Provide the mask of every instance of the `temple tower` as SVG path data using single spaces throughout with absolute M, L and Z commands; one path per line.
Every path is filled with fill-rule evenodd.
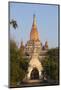
M 30 34 L 30 40 L 33 41 L 38 41 L 39 39 L 37 28 L 36 20 L 36 16 L 34 14 L 33 18 L 33 22 L 32 27 Z
M 27 79 L 30 80 L 37 80 L 35 79 L 39 80 L 42 79 L 42 75 L 43 67 L 41 63 L 41 61 L 45 58 L 48 47 L 48 43 L 46 41 L 44 47 L 40 41 L 38 33 L 36 20 L 36 16 L 34 14 L 33 19 L 33 21 L 30 34 L 30 40 L 28 41 L 27 42 L 25 46 L 25 53 L 29 59 L 29 63 L 28 72 L 25 78 L 26 81 Z
M 27 42 L 25 46 L 25 52 L 29 54 L 30 56 L 33 52 L 34 48 L 36 48 L 38 53 L 39 53 L 42 47 L 41 42 L 40 42 L 38 33 L 36 20 L 36 16 L 34 14 L 33 17 L 33 23 L 31 29 L 30 36 L 30 40 L 28 41 Z

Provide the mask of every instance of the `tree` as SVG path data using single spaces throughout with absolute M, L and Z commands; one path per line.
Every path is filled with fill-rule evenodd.
M 10 43 L 10 84 L 14 84 L 15 85 L 17 81 L 18 76 L 18 72 L 19 68 L 17 62 L 17 54 L 18 50 L 15 42 L 11 40 Z
M 57 48 L 52 49 L 48 50 L 47 55 L 47 57 L 45 59 L 42 63 L 44 70 L 48 76 L 49 76 L 50 80 L 54 80 L 54 81 L 58 82 L 59 75 L 58 77 L 59 69 L 59 65 L 58 67 L 59 63 L 59 49 Z
M 22 81 L 24 78 L 27 72 L 28 66 L 28 59 L 26 59 L 24 53 L 23 54 L 23 49 L 21 48 L 22 49 L 18 49 L 18 47 L 17 47 L 15 42 L 12 40 L 10 42 L 10 85 L 14 87 L 18 85 L 17 84 L 18 82 L 22 82 Z

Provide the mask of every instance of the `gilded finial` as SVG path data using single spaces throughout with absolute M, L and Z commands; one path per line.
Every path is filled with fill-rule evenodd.
M 34 13 L 33 18 L 33 25 L 36 25 L 36 17 Z

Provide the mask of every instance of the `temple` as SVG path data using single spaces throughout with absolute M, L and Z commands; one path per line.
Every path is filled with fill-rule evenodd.
M 48 49 L 48 43 L 46 40 L 45 45 L 42 45 L 42 43 L 39 38 L 37 27 L 36 17 L 37 16 L 33 15 L 33 23 L 31 29 L 29 42 L 28 40 L 26 44 L 24 47 L 25 47 L 24 51 L 28 59 L 29 58 L 30 59 L 29 63 L 28 72 L 25 78 L 25 79 L 32 80 L 38 80 L 42 79 L 42 75 L 43 67 L 41 63 L 42 59 L 43 61 L 46 56 L 46 53 Z
M 33 22 L 30 34 L 30 40 L 28 41 L 27 42 L 25 46 L 25 52 L 29 54 L 29 55 L 33 55 L 32 54 L 34 50 L 35 47 L 36 49 L 36 50 L 39 54 L 41 49 L 42 49 L 42 45 L 39 39 L 39 35 L 38 34 L 36 21 L 36 16 L 34 14 L 33 18 Z

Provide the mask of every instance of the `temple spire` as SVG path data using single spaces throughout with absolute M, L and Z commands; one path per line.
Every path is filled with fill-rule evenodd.
M 30 40 L 34 41 L 39 40 L 39 38 L 37 28 L 36 20 L 36 16 L 34 14 L 33 16 L 33 21 L 32 28 L 30 34 Z
M 34 13 L 33 18 L 33 25 L 37 26 L 36 25 L 36 17 Z

